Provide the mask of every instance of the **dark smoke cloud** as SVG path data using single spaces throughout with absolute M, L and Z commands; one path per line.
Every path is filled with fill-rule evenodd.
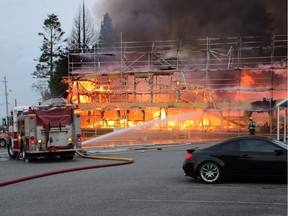
M 101 0 L 95 6 L 95 12 L 100 21 L 107 11 L 112 19 L 112 23 L 119 35 L 121 31 L 125 40 L 155 40 L 178 39 L 187 39 L 219 36 L 221 37 L 241 35 L 242 36 L 260 35 L 281 34 L 287 34 L 287 0 L 187 0 Z

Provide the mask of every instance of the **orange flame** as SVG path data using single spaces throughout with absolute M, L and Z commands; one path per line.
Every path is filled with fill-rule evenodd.
M 243 70 L 241 74 L 241 78 L 240 85 L 242 87 L 252 87 L 252 86 L 255 82 L 252 77 L 253 76 L 249 75 L 248 71 L 244 70 Z
M 180 115 L 179 110 L 175 108 L 155 108 L 145 111 L 140 108 L 135 107 L 135 108 L 124 110 L 118 110 L 114 108 L 108 109 L 103 109 L 99 108 L 95 110 L 91 110 L 87 111 L 83 110 L 81 112 L 81 128 L 93 129 L 97 128 L 106 129 L 125 128 L 139 125 L 148 121 L 161 119 L 162 120 L 169 117 Z M 70 83 L 71 94 L 69 99 L 73 104 L 98 103 L 105 103 L 109 104 L 110 100 L 113 95 L 108 84 L 101 85 L 91 81 L 79 81 Z M 219 116 L 208 115 L 201 119 L 188 119 L 180 122 L 175 120 L 164 123 L 155 124 L 150 130 L 165 130 L 172 131 L 176 129 L 179 130 L 199 130 L 212 131 L 218 128 L 236 128 L 236 125 L 230 122 L 223 124 L 223 119 Z M 241 78 L 241 86 L 246 87 L 253 85 L 254 81 L 247 71 L 243 71 Z M 159 100 L 165 102 L 171 96 L 163 94 Z M 203 102 L 207 98 L 204 91 Z M 139 102 L 143 102 L 143 95 L 141 97 Z M 118 97 L 117 94 L 113 97 Z

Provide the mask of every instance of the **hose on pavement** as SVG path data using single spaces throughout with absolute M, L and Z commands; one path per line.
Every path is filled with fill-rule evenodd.
M 129 164 L 134 163 L 134 160 L 130 158 L 112 157 L 94 156 L 88 155 L 86 151 L 82 150 L 76 152 L 80 157 L 88 159 L 107 160 L 117 161 L 121 161 L 117 163 L 110 163 L 98 165 L 94 165 L 78 167 L 70 168 L 59 170 L 49 172 L 41 173 L 33 175 L 15 179 L 0 182 L 0 187 L 17 183 L 25 181 L 39 178 L 48 176 L 53 175 L 70 172 L 84 170 L 88 169 L 92 169 L 108 167 L 125 165 Z

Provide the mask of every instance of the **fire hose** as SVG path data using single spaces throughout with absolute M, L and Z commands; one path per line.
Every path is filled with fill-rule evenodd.
M 108 167 L 125 165 L 129 164 L 134 163 L 134 160 L 130 158 L 112 157 L 95 156 L 87 155 L 84 150 L 79 150 L 81 151 L 76 151 L 76 152 L 80 157 L 88 159 L 108 160 L 117 161 L 121 161 L 117 163 L 111 163 L 98 165 L 94 165 L 78 167 L 71 168 L 47 172 L 33 175 L 15 179 L 0 182 L 0 187 L 25 181 L 34 179 L 48 176 L 53 175 L 70 172 L 84 170 L 88 169 L 92 169 Z

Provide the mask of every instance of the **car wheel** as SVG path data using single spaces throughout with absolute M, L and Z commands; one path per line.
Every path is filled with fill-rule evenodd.
M 6 146 L 6 142 L 3 138 L 1 141 L 0 139 L 0 147 L 5 147 Z
M 206 183 L 215 183 L 219 181 L 221 177 L 221 170 L 218 164 L 217 164 L 213 162 L 204 162 L 200 167 L 199 171 L 199 175 L 202 181 Z

